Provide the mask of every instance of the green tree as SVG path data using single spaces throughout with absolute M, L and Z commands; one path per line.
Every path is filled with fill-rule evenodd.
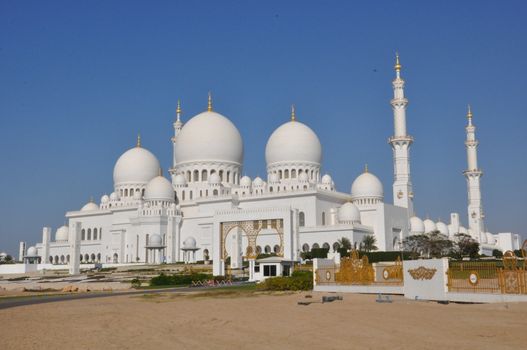
M 345 237 L 343 237 L 337 241 L 341 249 L 343 248 L 347 250 L 347 251 L 351 249 L 352 247 L 351 241 L 347 238 Z
M 430 233 L 410 236 L 404 239 L 403 242 L 404 249 L 411 252 L 413 258 L 418 256 L 431 257 L 440 257 L 448 255 L 452 252 L 453 242 L 448 239 L 448 237 L 442 234 L 438 230 Z
M 368 235 L 363 237 L 361 245 L 363 251 L 364 250 L 366 252 L 374 251 L 378 249 L 378 248 L 376 245 L 376 240 L 375 236 L 372 235 Z
M 469 235 L 464 233 L 460 233 L 455 235 L 454 246 L 453 252 L 456 257 L 461 258 L 467 256 L 471 258 L 477 258 L 479 255 L 479 243 Z

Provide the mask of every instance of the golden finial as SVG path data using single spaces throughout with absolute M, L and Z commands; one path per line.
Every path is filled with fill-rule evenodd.
M 368 164 L 365 164 L 364 171 L 364 173 L 368 173 L 369 172 L 368 169 Z
M 208 109 L 207 109 L 209 112 L 212 111 L 212 98 L 211 93 L 209 90 L 208 97 Z
M 182 113 L 181 104 L 180 105 L 180 101 L 178 98 L 177 105 L 176 114 L 178 114 L 178 115 Z
M 402 67 L 401 63 L 400 65 L 399 55 L 397 51 L 396 54 L 396 62 L 394 68 L 396 72 L 400 72 L 400 71 Z
M 291 121 L 295 121 L 296 119 L 295 106 L 293 103 L 291 106 Z
M 468 105 L 467 118 L 470 119 L 472 119 L 473 115 L 471 111 L 471 107 L 469 103 Z
M 141 138 L 140 133 L 138 133 L 137 140 L 136 148 L 137 147 L 141 147 Z

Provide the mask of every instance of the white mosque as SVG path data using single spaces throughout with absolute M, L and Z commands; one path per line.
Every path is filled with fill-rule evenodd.
M 477 164 L 477 145 L 472 114 L 469 107 L 466 130 L 467 168 L 468 206 L 467 227 L 462 225 L 459 214 L 452 213 L 449 223 L 418 218 L 414 213 L 409 151 L 414 139 L 406 131 L 406 109 L 408 101 L 404 95 L 404 81 L 401 76 L 401 66 L 397 55 L 393 85 L 394 97 L 391 101 L 394 115 L 394 136 L 389 138 L 394 162 L 393 204 L 385 202 L 383 185 L 377 177 L 366 169 L 353 181 L 350 192 L 338 192 L 330 175 L 321 173 L 322 147 L 315 131 L 297 119 L 293 107 L 290 120 L 273 131 L 266 145 L 267 180 L 242 176 L 244 148 L 241 134 L 230 119 L 213 110 L 210 94 L 207 110 L 182 123 L 179 101 L 174 125 L 173 161 L 169 180 L 163 176 L 157 157 L 142 146 L 139 137 L 136 146 L 128 150 L 117 160 L 113 172 L 114 188 L 110 195 L 103 195 L 98 204 L 91 200 L 80 209 L 66 212 L 68 224 L 57 229 L 53 238 L 51 228 L 43 227 L 42 242 L 28 248 L 23 241 L 20 245 L 20 258 L 53 265 L 68 264 L 73 272 L 82 264 L 102 263 L 107 264 L 195 262 L 199 261 L 212 262 L 214 274 L 223 275 L 227 266 L 238 268 L 245 259 L 252 260 L 260 253 L 274 253 L 286 261 L 299 261 L 301 252 L 317 248 L 335 248 L 343 236 L 360 243 L 365 235 L 374 235 L 380 250 L 400 250 L 401 241 L 409 235 L 427 233 L 436 230 L 452 238 L 458 233 L 467 233 L 479 242 L 483 253 L 490 255 L 493 249 L 507 250 L 520 248 L 520 236 L 512 233 L 490 233 L 485 231 L 480 185 L 482 173 Z

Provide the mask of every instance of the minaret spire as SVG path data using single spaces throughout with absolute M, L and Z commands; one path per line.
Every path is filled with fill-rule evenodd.
M 208 97 L 208 107 L 207 109 L 209 112 L 212 111 L 212 96 L 210 91 L 209 90 Z
M 176 121 L 181 121 L 180 118 L 182 111 L 181 106 L 179 98 L 177 102 L 176 115 Z
M 392 83 L 394 92 L 394 97 L 390 102 L 392 106 L 394 118 L 394 136 L 390 137 L 388 142 L 391 144 L 393 152 L 394 170 L 393 199 L 396 206 L 408 208 L 408 214 L 413 216 L 413 190 L 411 181 L 409 151 L 414 139 L 407 134 L 406 125 L 406 109 L 408 102 L 404 94 L 404 85 L 405 83 L 400 74 L 402 67 L 398 53 L 396 53 L 394 69 L 395 68 L 396 76 Z
M 141 138 L 140 133 L 138 133 L 137 138 L 136 148 L 137 147 L 141 147 Z
M 174 130 L 174 135 L 171 139 L 173 146 L 173 164 L 172 168 L 168 168 L 171 175 L 175 176 L 175 172 L 173 170 L 175 169 L 176 163 L 176 141 L 178 136 L 181 131 L 184 124 L 181 120 L 182 111 L 180 99 L 177 100 L 176 115 L 176 119 L 173 124 Z
M 466 116 L 468 120 L 468 123 L 466 127 L 466 139 L 465 143 L 467 154 L 467 170 L 463 172 L 467 180 L 468 194 L 468 220 L 470 232 L 472 236 L 479 240 L 480 243 L 487 243 L 487 238 L 484 232 L 484 218 L 480 185 L 480 179 L 484 173 L 478 167 L 477 152 L 478 142 L 475 136 L 476 127 L 473 123 L 473 115 L 469 104 Z

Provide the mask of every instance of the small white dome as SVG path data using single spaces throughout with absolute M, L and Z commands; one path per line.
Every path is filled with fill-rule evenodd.
M 174 201 L 175 199 L 175 193 L 171 183 L 165 177 L 161 176 L 157 176 L 150 181 L 147 185 L 145 190 L 145 194 L 144 196 L 145 200 L 149 200 Z
M 253 187 L 260 187 L 264 185 L 264 181 L 259 177 L 257 176 L 253 181 Z
M 123 184 L 145 184 L 152 179 L 157 176 L 160 168 L 160 164 L 157 158 L 149 151 L 139 146 L 126 151 L 117 161 L 114 167 L 113 177 L 115 186 Z
M 423 234 L 425 231 L 425 227 L 423 222 L 420 218 L 416 216 L 412 216 L 410 219 L 410 230 L 411 234 Z
M 208 180 L 209 184 L 218 185 L 216 184 L 221 184 L 221 180 L 220 176 L 216 173 L 212 173 L 209 177 Z
M 309 181 L 309 177 L 307 173 L 308 172 L 301 172 L 298 176 L 298 180 L 301 182 L 307 182 Z
M 425 233 L 429 233 L 437 230 L 436 224 L 430 219 L 425 219 L 423 223 L 424 223 Z
M 158 234 L 151 234 L 153 235 L 149 236 L 149 246 L 154 247 L 158 247 L 162 246 L 162 239 L 160 235 Z
M 352 203 L 348 202 L 344 204 L 338 209 L 338 218 L 339 222 L 344 223 L 360 223 L 360 212 L 356 205 Z
M 177 174 L 174 179 L 174 184 L 177 186 L 185 186 L 187 183 L 185 176 L 182 174 Z
M 436 229 L 442 234 L 448 236 L 449 232 L 448 228 L 446 224 L 440 221 L 439 220 L 436 224 Z
M 113 201 L 117 201 L 119 198 L 118 194 L 116 192 L 112 192 L 110 195 L 110 200 Z
M 65 225 L 64 225 L 57 229 L 55 236 L 55 241 L 68 241 L 69 237 L 69 227 Z
M 468 231 L 465 227 L 461 226 L 459 228 L 459 233 L 462 234 L 468 234 Z
M 240 181 L 240 186 L 245 187 L 250 187 L 252 184 L 252 180 L 247 176 L 243 176 Z
M 278 183 L 280 180 L 278 174 L 274 173 L 270 173 L 272 174 L 269 174 L 268 179 L 269 183 Z
M 212 161 L 229 162 L 241 164 L 243 159 L 243 144 L 241 135 L 236 127 L 229 119 L 222 115 L 213 111 L 206 111 L 191 118 L 183 127 L 176 140 L 176 150 L 175 155 L 177 164 L 195 161 Z
M 99 210 L 99 206 L 97 204 L 92 201 L 90 201 L 81 208 L 81 211 L 94 211 Z
M 381 199 L 383 198 L 383 188 L 382 184 L 378 178 L 373 174 L 367 171 L 365 171 L 354 180 L 351 187 L 351 194 L 354 199 L 358 198 L 373 197 Z
M 103 204 L 105 204 L 109 202 L 109 196 L 105 194 L 105 195 L 102 196 L 100 202 Z
M 36 257 L 37 255 L 37 251 L 36 247 L 32 246 L 28 248 L 26 254 L 27 257 Z
M 321 180 L 322 184 L 328 185 L 332 185 L 332 181 L 333 183 L 331 176 L 329 174 L 325 174 L 322 178 Z
M 276 129 L 272 134 L 268 140 L 265 151 L 266 161 L 268 166 L 276 163 L 289 162 L 297 162 L 308 163 L 320 165 L 322 157 L 322 146 L 317 136 L 313 130 L 303 123 L 296 121 L 289 121 Z
M 194 238 L 190 236 L 185 239 L 183 243 L 183 247 L 187 249 L 192 249 L 196 248 L 196 242 L 195 238 Z

